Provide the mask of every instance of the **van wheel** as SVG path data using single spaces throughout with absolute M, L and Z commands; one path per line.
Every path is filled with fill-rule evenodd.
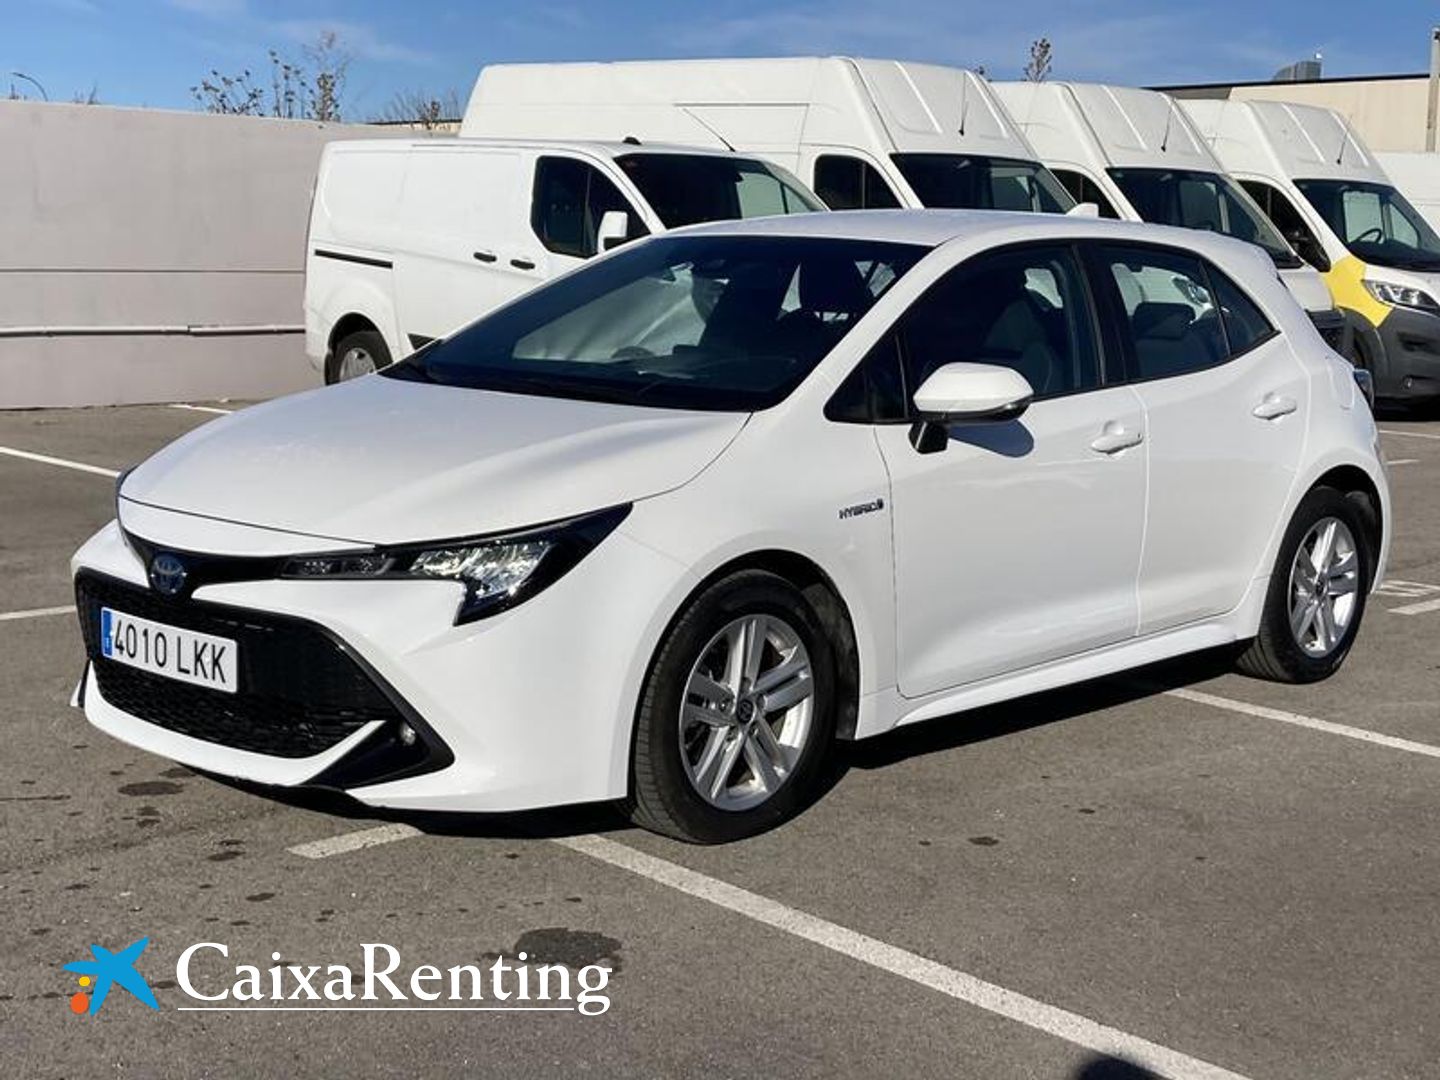
M 646 681 L 637 713 L 632 763 L 632 792 L 626 809 L 637 825 L 691 843 L 720 843 L 752 835 L 779 824 L 801 808 L 814 789 L 835 732 L 836 670 L 833 648 L 811 603 L 788 580 L 764 571 L 747 570 L 723 578 L 692 601 L 662 641 Z
M 1299 505 L 1283 539 L 1271 577 L 1258 634 L 1236 663 L 1244 674 L 1279 682 L 1306 683 L 1326 678 L 1338 670 L 1352 646 L 1361 623 L 1373 570 L 1373 555 L 1368 546 L 1366 523 L 1358 500 L 1326 486 L 1312 489 Z
M 328 385 L 370 374 L 391 364 L 392 360 L 383 336 L 377 331 L 369 329 L 352 332 L 339 340 L 327 361 L 325 376 Z

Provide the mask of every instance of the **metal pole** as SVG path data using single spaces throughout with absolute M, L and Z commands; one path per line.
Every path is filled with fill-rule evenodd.
M 1436 150 L 1437 120 L 1437 109 L 1440 105 L 1440 80 L 1440 27 L 1433 27 L 1431 33 L 1427 118 L 1426 124 L 1425 151 L 1432 151 Z

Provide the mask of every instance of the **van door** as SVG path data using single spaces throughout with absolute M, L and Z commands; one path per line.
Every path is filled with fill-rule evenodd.
M 510 263 L 524 259 L 517 246 L 519 222 L 524 211 L 522 160 L 519 150 L 479 147 L 420 147 L 411 152 L 398 216 L 399 240 L 394 258 L 397 317 L 406 352 L 466 325 L 533 284 L 528 272 Z

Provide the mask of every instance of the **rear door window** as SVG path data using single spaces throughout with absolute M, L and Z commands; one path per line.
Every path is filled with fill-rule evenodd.
M 1112 285 L 1122 319 L 1122 339 L 1128 348 L 1132 379 L 1139 381 L 1179 376 L 1214 367 L 1268 339 L 1275 331 L 1259 307 L 1230 279 L 1198 257 L 1183 252 L 1159 248 L 1099 245 L 1095 252 L 1105 280 Z

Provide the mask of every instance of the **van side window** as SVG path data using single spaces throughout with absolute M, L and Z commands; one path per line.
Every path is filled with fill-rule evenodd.
M 1304 259 L 1323 272 L 1329 270 L 1330 262 L 1318 240 L 1290 199 L 1280 190 L 1267 183 L 1251 180 L 1241 180 L 1240 184 L 1247 194 L 1256 202 L 1289 244 Z
M 894 193 L 880 173 L 870 164 L 862 159 L 844 155 L 822 155 L 816 159 L 814 170 L 814 190 L 831 210 L 886 208 L 898 208 L 900 204 Z
M 1098 206 L 1100 217 L 1110 219 L 1118 219 L 1119 215 L 1105 194 L 1091 179 L 1076 171 L 1052 168 L 1051 172 L 1064 186 L 1077 203 L 1091 203 Z
M 1228 359 L 1229 352 L 1219 309 L 1203 264 L 1198 258 L 1180 252 L 1146 247 L 1100 246 L 1100 259 L 1118 293 L 1125 318 L 1121 329 L 1130 346 L 1133 379 L 1144 380 L 1178 376 L 1216 366 Z
M 1038 400 L 1098 388 L 1101 380 L 1097 334 L 1078 262 L 1070 246 L 1029 246 L 980 256 L 958 266 L 933 286 L 902 317 L 897 327 L 903 362 L 905 385 L 912 394 L 932 371 L 945 363 L 968 362 L 1008 366 L 1027 378 Z
M 625 197 L 612 182 L 593 166 L 573 158 L 541 157 L 536 166 L 531 219 L 532 229 L 548 251 L 580 258 L 588 258 L 598 253 L 596 234 L 604 214 L 612 210 L 624 211 L 630 216 L 630 237 L 642 235 L 648 231 Z

